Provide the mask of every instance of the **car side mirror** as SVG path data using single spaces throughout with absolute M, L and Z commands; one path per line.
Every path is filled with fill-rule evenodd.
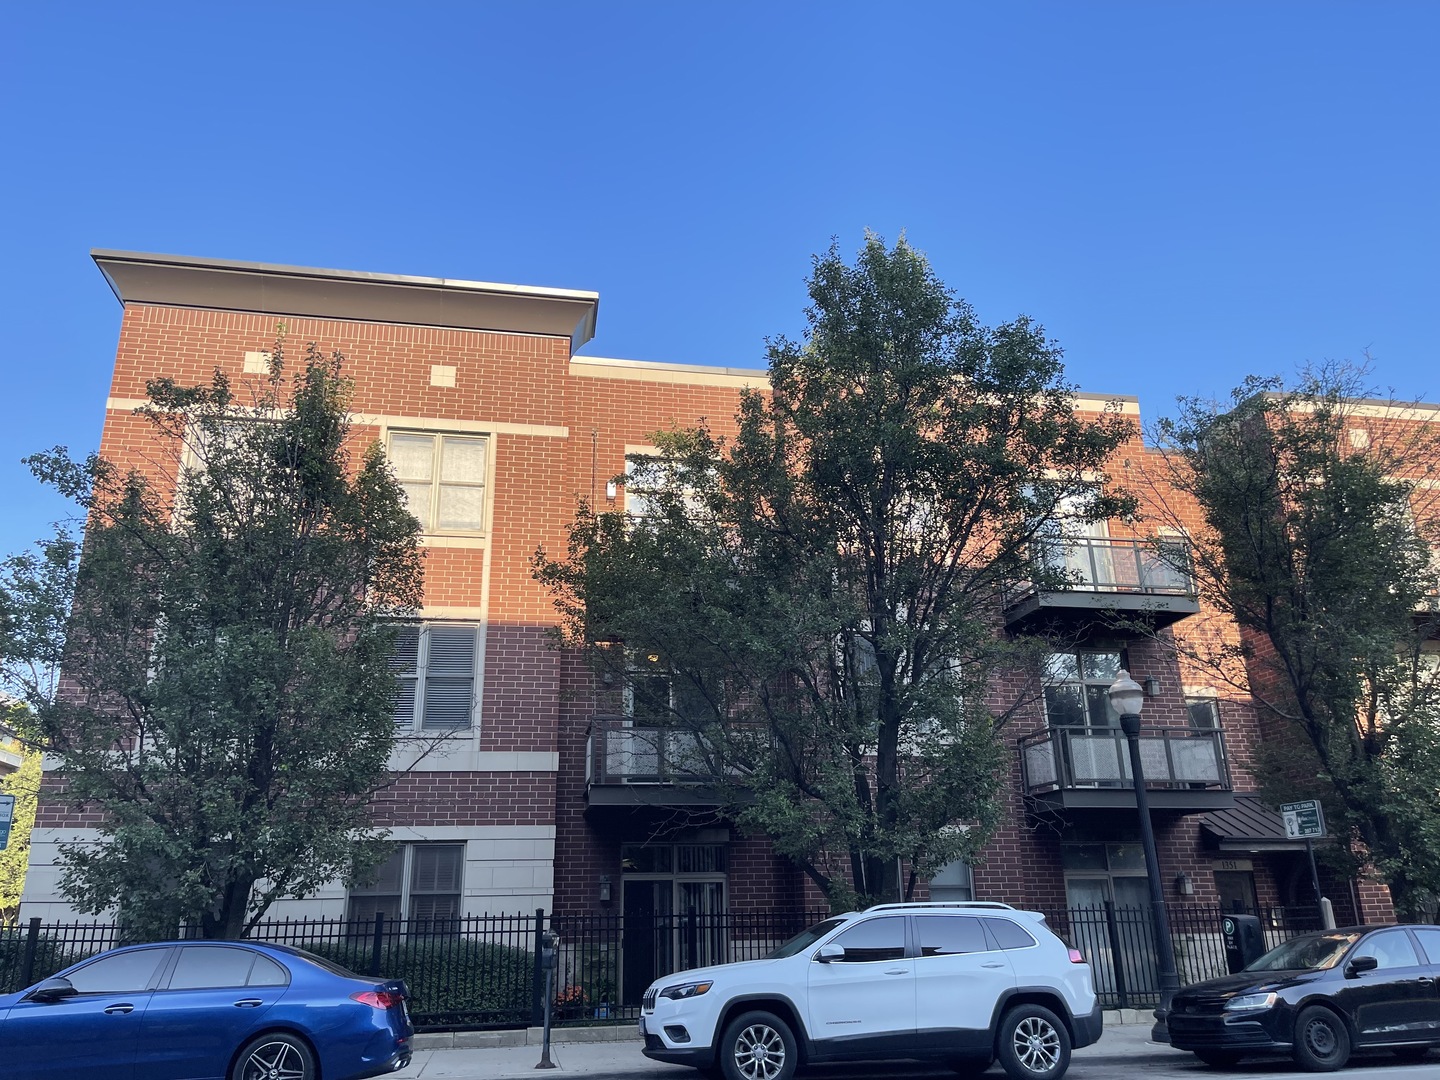
M 27 992 L 22 1000 L 30 1000 L 40 1002 L 52 1002 L 79 993 L 68 979 L 61 977 L 52 977 L 42 981 Z
M 818 962 L 823 963 L 828 963 L 843 958 L 845 949 L 841 946 L 833 943 L 829 943 L 820 947 L 816 954 L 814 959 Z
M 1362 973 L 1376 970 L 1378 966 L 1378 959 L 1373 956 L 1359 956 L 1349 962 L 1346 967 L 1346 977 L 1354 977 Z

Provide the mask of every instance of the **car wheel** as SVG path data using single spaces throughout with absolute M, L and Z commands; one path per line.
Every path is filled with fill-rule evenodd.
M 273 1032 L 254 1038 L 242 1048 L 230 1073 L 230 1080 L 316 1080 L 318 1074 L 313 1053 L 303 1040 L 282 1032 Z
M 1059 1080 L 1067 1071 L 1071 1055 L 1071 1043 L 1067 1030 L 1056 1014 L 1040 1005 L 1027 1004 L 1014 1007 L 1005 1014 L 997 1033 L 998 1057 L 1010 1080 Z
M 1418 1062 L 1426 1057 L 1431 1048 L 1427 1046 L 1411 1046 L 1392 1049 L 1392 1053 L 1400 1060 L 1406 1062 Z
M 1203 1063 L 1213 1068 L 1232 1068 L 1241 1060 L 1242 1055 L 1237 1053 L 1216 1051 L 1196 1051 L 1195 1056 Z
M 1351 1049 L 1350 1038 L 1345 1023 L 1337 1014 L 1321 1006 L 1311 1006 L 1301 1011 L 1296 1021 L 1293 1056 L 1297 1064 L 1310 1071 L 1333 1071 L 1343 1067 L 1349 1058 Z
M 719 1064 L 725 1080 L 790 1080 L 797 1066 L 797 1045 L 791 1029 L 782 1019 L 768 1012 L 756 1011 L 741 1014 L 728 1025 L 721 1040 L 719 1052 Z

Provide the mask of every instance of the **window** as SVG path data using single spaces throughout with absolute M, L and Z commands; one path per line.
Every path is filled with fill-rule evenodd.
M 1085 651 L 1052 653 L 1046 661 L 1043 675 L 1045 710 L 1050 727 L 1071 726 L 1118 727 L 1118 715 L 1113 711 L 1106 692 L 1116 679 L 1123 665 L 1120 651 Z
M 1036 945 L 1035 939 L 1023 928 L 1009 919 L 990 917 L 986 919 L 986 924 L 1001 949 L 1010 950 L 1028 948 Z
M 930 900 L 935 901 L 958 902 L 974 900 L 973 878 L 971 867 L 962 860 L 956 860 L 941 867 L 930 881 Z
M 659 653 L 632 655 L 625 691 L 625 712 L 639 726 L 666 727 L 685 722 L 698 723 L 714 715 L 714 708 L 702 692 L 690 679 L 675 676 Z
M 408 730 L 457 730 L 471 727 L 476 694 L 477 640 L 478 629 L 474 624 L 429 624 L 422 626 L 406 625 L 398 631 L 390 666 L 398 684 L 393 716 L 397 727 Z
M 376 913 L 383 913 L 389 919 L 409 919 L 412 923 L 455 919 L 459 917 L 461 908 L 462 878 L 465 848 L 463 844 L 411 843 L 402 845 L 376 870 L 372 885 L 351 887 L 348 916 L 351 921 L 373 921 Z
M 1404 930 L 1392 930 L 1373 935 L 1357 947 L 1351 959 L 1362 956 L 1372 956 L 1376 958 L 1379 969 L 1390 969 L 1417 966 L 1420 962 L 1408 937 Z
M 905 921 L 903 917 L 884 917 L 865 921 L 843 932 L 834 939 L 832 944 L 841 946 L 845 953 L 834 962 L 858 963 L 900 960 L 905 956 Z
M 148 989 L 161 959 L 170 952 L 165 947 L 120 953 L 102 958 L 66 976 L 78 993 L 131 993 Z
M 1434 928 L 1417 927 L 1413 930 L 1422 945 L 1431 966 L 1440 966 L 1440 929 Z
M 990 950 L 981 921 L 976 917 L 936 916 L 917 916 L 916 926 L 920 955 L 924 957 L 984 952 Z
M 242 987 L 247 985 L 257 954 L 245 949 L 220 946 L 187 946 L 182 949 L 170 979 L 168 989 L 173 990 Z
M 487 467 L 488 440 L 482 437 L 409 433 L 395 433 L 390 436 L 389 456 L 397 478 L 405 492 L 409 509 L 427 533 L 457 532 L 476 533 L 484 531 L 484 489 Z
M 1190 727 L 1195 731 L 1201 732 L 1218 730 L 1220 728 L 1218 698 L 1196 696 L 1185 698 Z

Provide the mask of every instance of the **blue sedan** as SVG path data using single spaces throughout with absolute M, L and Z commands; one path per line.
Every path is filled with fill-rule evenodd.
M 288 946 L 237 942 L 188 941 L 126 947 L 95 956 L 21 992 L 0 997 L 0 1067 L 6 1080 L 299 1080 L 359 1080 L 403 1069 L 411 1059 L 411 1034 L 404 982 L 360 977 L 324 959 Z

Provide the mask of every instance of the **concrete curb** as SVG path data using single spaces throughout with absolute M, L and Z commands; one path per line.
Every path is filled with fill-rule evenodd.
M 537 1026 L 524 1029 L 422 1033 L 415 1035 L 411 1046 L 415 1051 L 426 1050 L 493 1048 L 539 1046 L 543 1041 L 543 1029 Z M 552 1028 L 551 1044 L 585 1043 L 638 1042 L 634 1021 L 620 1024 L 562 1027 Z M 1150 1010 L 1121 1009 L 1105 1011 L 1104 1016 L 1105 1027 L 1154 1024 L 1153 1014 Z

